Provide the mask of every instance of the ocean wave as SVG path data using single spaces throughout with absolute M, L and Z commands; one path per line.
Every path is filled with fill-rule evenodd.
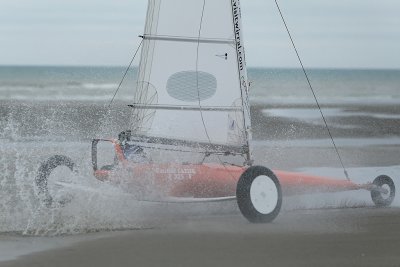
M 38 83 L 24 83 L 4 84 L 0 84 L 0 91 L 6 91 L 18 89 L 19 90 L 24 90 L 31 91 L 41 89 L 39 90 L 48 89 L 55 89 L 64 90 L 74 88 L 93 89 L 97 90 L 98 89 L 116 89 L 119 85 L 116 83 L 90 83 L 70 82 L 65 83 L 48 83 L 44 84 Z
M 99 101 L 110 100 L 118 86 L 118 84 L 112 83 L 82 83 L 68 82 L 70 83 L 56 84 L 50 84 L 42 85 L 44 84 L 8 85 L 0 85 L 0 100 L 18 100 L 41 101 L 50 101 L 54 100 L 59 101 L 63 100 L 68 101 L 72 100 L 77 101 Z M 125 98 L 130 97 L 120 92 L 119 95 Z M 133 89 L 128 91 L 133 94 Z
M 113 83 L 85 83 L 81 84 L 81 86 L 86 89 L 117 89 L 118 85 L 119 84 Z

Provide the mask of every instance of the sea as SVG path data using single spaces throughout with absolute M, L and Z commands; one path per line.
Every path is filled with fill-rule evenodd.
M 112 98 L 126 70 L 122 67 L 84 67 L 28 66 L 0 66 L 0 100 L 10 101 L 14 100 L 25 101 L 96 101 L 107 104 Z M 322 103 L 349 103 L 378 104 L 383 103 L 400 104 L 400 70 L 348 69 L 308 69 L 307 73 L 318 98 Z M 251 84 L 250 94 L 252 102 L 273 103 L 314 103 L 313 97 L 303 71 L 299 69 L 249 68 L 248 73 Z M 130 69 L 116 98 L 129 101 L 133 94 L 137 72 L 137 68 Z
M 0 66 L 0 239 L 6 233 L 27 236 L 78 234 L 90 232 L 127 229 L 144 229 L 166 223 L 159 218 L 176 219 L 176 212 L 168 218 L 167 206 L 155 207 L 149 204 L 137 203 L 132 197 L 121 193 L 120 189 L 93 179 L 91 165 L 91 138 L 115 137 L 124 127 L 130 114 L 126 106 L 133 98 L 137 68 L 133 67 L 127 73 L 126 78 L 122 81 L 126 69 L 121 67 L 21 66 Z M 368 182 L 382 172 L 393 176 L 399 186 L 400 160 L 400 70 L 368 69 L 308 69 L 307 74 L 345 165 L 356 182 Z M 303 70 L 299 69 L 249 68 L 250 96 L 254 140 L 253 144 L 256 163 L 275 169 L 286 169 L 322 175 L 327 175 L 344 179 L 342 168 Z M 79 185 L 78 192 L 73 193 L 73 201 L 65 207 L 60 206 L 49 209 L 41 204 L 35 184 L 35 179 L 40 164 L 53 154 L 66 154 L 79 164 L 80 174 L 74 177 Z M 285 209 L 372 205 L 368 193 L 323 196 L 285 201 Z M 190 209 L 192 214 L 208 213 L 213 207 L 198 206 Z M 213 214 L 218 214 L 226 208 L 218 206 Z M 400 200 L 394 204 L 400 206 Z M 230 208 L 236 210 L 233 203 Z

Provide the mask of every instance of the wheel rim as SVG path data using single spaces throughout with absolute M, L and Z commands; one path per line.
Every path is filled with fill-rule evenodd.
M 57 202 L 63 203 L 67 202 L 71 199 L 71 195 L 65 187 L 65 185 L 70 185 L 75 183 L 75 175 L 68 167 L 64 166 L 59 166 L 52 171 L 48 178 L 48 192 L 51 197 Z
M 250 192 L 250 198 L 253 205 L 255 209 L 259 212 L 263 214 L 268 214 L 274 211 L 277 205 L 278 201 L 278 190 L 276 185 L 272 179 L 267 176 L 263 175 L 255 178 L 251 185 Z
M 384 200 L 388 200 L 391 196 L 391 189 L 389 185 L 388 184 L 384 184 L 380 187 L 383 189 L 387 191 L 387 193 L 383 193 L 382 191 L 381 195 L 382 199 Z

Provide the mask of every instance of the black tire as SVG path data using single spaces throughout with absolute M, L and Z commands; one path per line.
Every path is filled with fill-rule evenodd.
M 383 186 L 387 187 L 389 191 L 388 194 L 384 194 L 381 192 L 377 190 L 371 190 L 371 196 L 372 200 L 377 207 L 387 207 L 391 205 L 395 197 L 396 192 L 395 185 L 393 181 L 390 177 L 385 175 L 381 175 L 376 178 L 373 182 L 374 185 L 380 188 L 384 187 Z
M 280 184 L 278 179 L 273 172 L 269 169 L 265 167 L 261 166 L 252 166 L 247 169 L 241 176 L 237 184 L 236 194 L 238 206 L 241 212 L 246 219 L 252 223 L 267 223 L 272 222 L 276 218 L 280 211 L 282 203 L 282 193 Z M 257 178 L 262 177 L 268 181 L 272 181 L 274 185 L 273 192 L 271 192 L 273 198 L 273 202 L 277 203 L 271 203 L 272 207 L 268 207 L 267 211 L 264 212 L 257 209 L 252 201 L 251 192 L 253 183 Z M 261 197 L 262 198 L 266 197 L 265 193 L 263 190 Z
M 47 207 L 51 207 L 53 203 L 53 198 L 49 191 L 48 184 L 48 180 L 50 175 L 53 170 L 60 166 L 64 166 L 68 167 L 71 171 L 75 171 L 75 165 L 73 161 L 69 158 L 65 156 L 61 155 L 54 155 L 40 165 L 37 176 L 36 175 L 35 182 L 38 190 L 39 196 L 44 203 Z

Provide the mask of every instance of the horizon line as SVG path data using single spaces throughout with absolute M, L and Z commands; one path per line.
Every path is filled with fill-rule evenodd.
M 52 64 L 0 64 L 0 67 L 4 68 L 5 67 L 31 67 L 44 68 L 48 67 L 59 68 L 68 68 L 66 67 L 73 68 L 127 68 L 127 66 L 119 65 L 83 65 L 61 64 L 58 65 Z M 400 70 L 400 67 L 318 67 L 312 66 L 310 67 L 306 67 L 306 69 L 313 70 Z M 301 66 L 296 67 L 292 66 L 247 66 L 248 69 L 272 69 L 293 70 L 302 69 Z M 137 68 L 140 66 L 135 65 L 130 68 Z

